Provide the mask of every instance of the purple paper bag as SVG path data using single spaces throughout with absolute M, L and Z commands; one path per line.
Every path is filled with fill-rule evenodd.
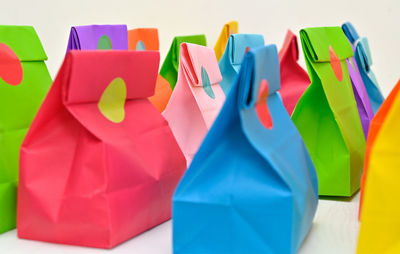
M 365 87 L 363 82 L 356 62 L 354 56 L 346 60 L 352 85 L 357 106 L 365 137 L 367 138 L 370 123 L 374 115 L 370 101 Z M 352 44 L 353 51 L 354 53 L 355 48 Z
M 75 26 L 71 28 L 68 45 L 67 52 L 72 49 L 83 50 L 110 49 L 123 50 L 128 50 L 127 25 L 89 25 L 87 26 Z

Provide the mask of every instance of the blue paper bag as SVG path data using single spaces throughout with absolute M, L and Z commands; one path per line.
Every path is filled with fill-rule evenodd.
M 360 37 L 354 27 L 350 22 L 347 22 L 341 26 L 347 37 L 350 41 L 355 47 L 355 58 L 364 84 L 369 98 L 371 103 L 372 108 L 375 114 L 384 100 L 384 98 L 379 88 L 379 86 L 375 76 L 371 69 L 372 61 L 367 37 Z
M 285 109 L 278 91 L 280 87 L 279 61 L 276 46 L 271 45 L 253 49 L 246 54 L 239 73 L 220 113 L 196 155 L 192 163 L 179 184 L 173 198 L 173 250 L 175 254 L 188 253 L 195 254 L 227 253 L 231 254 L 258 253 L 296 253 L 310 228 L 318 204 L 318 192 L 316 171 L 300 135 Z
M 256 34 L 232 34 L 229 38 L 225 51 L 219 62 L 219 66 L 223 79 L 220 85 L 227 96 L 233 85 L 234 79 L 238 72 L 247 48 L 251 48 L 255 47 L 264 46 L 264 39 L 262 35 Z

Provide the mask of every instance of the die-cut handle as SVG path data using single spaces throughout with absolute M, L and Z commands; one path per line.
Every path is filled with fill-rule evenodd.
M 268 129 L 272 129 L 273 125 L 273 123 L 269 110 L 267 103 L 268 94 L 269 90 L 268 81 L 264 79 L 264 80 L 261 81 L 258 94 L 258 99 L 256 105 L 256 111 L 259 118 L 264 127 Z

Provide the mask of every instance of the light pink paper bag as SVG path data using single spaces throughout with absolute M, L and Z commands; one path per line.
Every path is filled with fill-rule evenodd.
M 180 50 L 178 76 L 178 79 L 169 102 L 163 114 L 169 123 L 173 133 L 187 160 L 188 166 L 218 114 L 225 100 L 225 95 L 219 84 L 222 79 L 215 53 L 213 49 L 206 47 L 188 43 L 183 43 Z

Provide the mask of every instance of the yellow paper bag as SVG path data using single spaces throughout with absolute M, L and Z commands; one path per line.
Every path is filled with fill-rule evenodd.
M 218 61 L 219 61 L 224 52 L 230 35 L 238 33 L 238 22 L 236 21 L 231 21 L 227 23 L 226 23 L 223 28 L 219 37 L 214 48 L 215 53 Z
M 400 253 L 400 150 L 399 146 L 400 140 L 400 97 L 398 93 L 400 86 L 400 80 L 395 87 L 376 114 L 371 123 L 367 144 L 367 154 L 365 164 L 365 186 L 362 205 L 361 222 L 357 253 L 360 254 L 377 254 Z

